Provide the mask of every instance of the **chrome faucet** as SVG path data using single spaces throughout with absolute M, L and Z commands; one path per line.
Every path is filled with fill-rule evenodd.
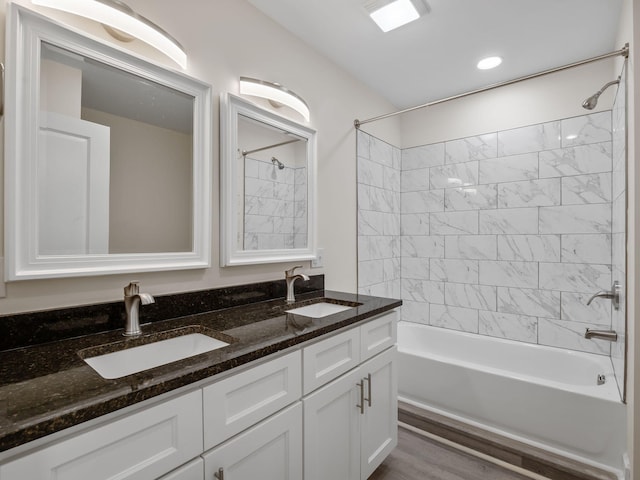
M 309 277 L 304 274 L 294 274 L 295 270 L 303 266 L 295 266 L 290 269 L 285 271 L 285 277 L 287 289 L 287 293 L 286 302 L 291 303 L 295 302 L 294 289 L 294 282 L 299 278 L 305 281 L 309 281 Z
M 612 304 L 615 310 L 619 310 L 620 294 L 621 287 L 618 281 L 614 281 L 612 286 L 611 291 L 600 291 L 591 296 L 585 305 L 590 305 L 592 301 L 596 298 L 604 298 L 612 300 Z
M 153 296 L 149 294 L 139 292 L 139 282 L 135 281 L 130 283 L 124 289 L 124 299 L 126 314 L 126 322 L 124 336 L 138 336 L 142 333 L 140 328 L 139 317 L 139 308 L 140 304 L 145 305 L 155 303 L 155 300 Z

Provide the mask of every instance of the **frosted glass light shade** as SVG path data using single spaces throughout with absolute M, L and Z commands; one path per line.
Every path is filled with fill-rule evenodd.
M 396 0 L 370 13 L 370 16 L 378 26 L 385 33 L 392 30 L 418 19 L 420 15 L 416 8 L 410 0 Z
M 302 115 L 306 121 L 310 121 L 310 111 L 305 101 L 296 94 L 281 85 L 256 79 L 245 77 L 240 77 L 240 94 L 245 95 L 250 95 L 263 98 L 288 106 Z
M 56 9 L 80 16 L 104 24 L 128 34 L 148 44 L 166 55 L 185 70 L 187 66 L 187 56 L 181 45 L 166 32 L 149 20 L 137 14 L 124 4 L 116 0 L 32 0 L 33 4 Z

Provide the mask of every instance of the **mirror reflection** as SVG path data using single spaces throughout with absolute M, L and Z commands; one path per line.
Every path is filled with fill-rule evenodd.
M 307 227 L 307 199 L 308 195 L 307 180 L 307 165 L 308 139 L 240 114 L 238 118 L 238 161 L 240 162 L 238 179 L 237 198 L 238 205 L 237 246 L 238 250 L 265 250 L 306 248 L 308 244 Z
M 37 199 L 38 255 L 69 255 L 174 252 L 191 252 L 193 248 L 193 132 L 194 97 L 184 93 L 48 43 L 43 42 L 41 50 L 40 109 L 38 126 Z

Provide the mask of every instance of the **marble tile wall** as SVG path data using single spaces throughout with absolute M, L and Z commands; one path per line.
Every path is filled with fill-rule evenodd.
M 357 136 L 358 237 L 358 292 L 363 294 L 395 298 L 400 298 L 400 174 L 401 150 L 359 130 Z M 424 188 L 426 185 L 416 185 L 415 188 Z
M 306 167 L 297 168 L 287 167 L 281 170 L 275 165 L 270 162 L 249 158 L 245 159 L 244 208 L 244 248 L 249 250 L 277 249 L 298 247 L 306 242 Z
M 374 200 L 370 190 L 385 187 L 374 182 L 394 178 L 384 172 L 385 163 L 378 159 L 377 175 L 364 168 L 359 173 L 360 225 L 360 243 L 382 241 L 382 246 L 360 248 L 362 271 L 368 270 L 361 287 L 377 285 L 384 281 L 384 269 L 369 264 L 373 252 L 388 249 L 384 258 L 395 266 L 394 248 L 399 249 L 404 320 L 487 335 L 607 355 L 611 352 L 610 342 L 583 339 L 586 327 L 611 329 L 612 313 L 609 300 L 596 299 L 589 308 L 584 304 L 592 293 L 610 288 L 612 280 L 612 242 L 622 242 L 612 203 L 623 202 L 622 181 L 614 167 L 623 164 L 617 151 L 612 152 L 612 111 L 588 115 L 402 150 L 400 178 L 400 246 L 395 247 L 395 230 L 384 231 L 384 225 L 396 227 L 390 216 L 395 210 L 393 189 L 379 191 Z M 383 150 L 371 140 L 358 151 L 359 167 Z M 393 168 L 391 146 L 386 146 L 386 168 Z M 376 206 L 376 223 L 369 216 Z M 384 211 L 390 218 L 380 218 Z
M 617 382 L 621 397 L 624 397 L 626 325 L 626 307 L 625 303 L 626 277 L 626 155 L 626 71 L 623 70 L 612 112 L 613 137 L 612 142 L 613 161 L 612 182 L 612 278 L 620 282 L 622 295 L 620 301 L 620 309 L 612 311 L 612 327 L 618 334 L 618 341 L 612 345 L 611 357 Z

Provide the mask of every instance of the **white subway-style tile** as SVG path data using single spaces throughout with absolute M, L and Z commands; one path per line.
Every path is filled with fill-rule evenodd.
M 562 178 L 562 205 L 579 204 L 606 203 L 611 202 L 612 196 L 612 177 L 611 173 L 601 173 L 566 177 Z
M 611 286 L 611 269 L 609 265 L 582 264 L 558 263 L 546 263 L 540 262 L 539 267 L 540 285 L 547 289 L 571 292 L 594 293 L 601 290 L 609 290 Z
M 420 191 L 401 193 L 401 213 L 408 214 L 435 212 L 444 211 L 444 190 L 427 190 L 423 191 Z
M 445 196 L 444 203 L 445 211 L 458 211 L 469 210 L 492 209 L 497 208 L 497 185 L 473 185 L 475 186 L 445 189 Z
M 369 159 L 374 162 L 391 167 L 393 167 L 393 147 L 388 143 L 382 140 L 372 136 L 370 138 L 370 154 Z
M 422 168 L 424 169 L 419 169 L 401 172 L 401 193 L 409 192 L 429 190 L 429 168 Z
M 555 318 L 559 319 L 561 311 L 561 297 L 560 292 L 548 290 L 498 287 L 497 293 L 498 305 L 497 310 L 504 313 L 518 314 L 538 317 Z
M 538 152 L 523 154 L 479 161 L 479 183 L 483 184 L 490 183 L 496 183 L 531 180 L 537 179 L 539 170 L 538 161 Z
M 431 235 L 449 235 L 478 234 L 478 211 L 463 211 L 461 212 L 430 213 L 430 229 Z
M 401 309 L 401 316 L 403 321 L 428 325 L 429 323 L 429 304 L 427 303 L 404 300 Z
M 497 157 L 497 133 L 491 133 L 482 135 L 470 137 L 445 142 L 445 163 L 451 164 L 491 158 Z
M 508 208 L 531 207 L 560 205 L 561 201 L 561 184 L 559 179 L 543 179 L 520 182 L 516 182 L 502 183 L 498 185 L 498 208 Z
M 478 161 L 471 161 L 469 162 L 443 165 L 430 168 L 429 177 L 431 189 L 444 188 L 451 188 L 475 185 L 478 183 Z
M 479 211 L 479 234 L 538 234 L 538 208 L 533 207 L 531 208 L 524 208 L 485 210 Z
M 426 280 L 402 278 L 401 283 L 401 290 L 402 298 L 417 302 L 443 304 L 444 302 L 444 282 L 438 282 Z
M 585 235 L 562 235 L 562 262 L 569 263 L 581 263 L 610 264 L 612 253 L 612 238 L 610 234 L 587 234 Z
M 401 257 L 401 278 L 407 279 L 424 280 L 430 280 L 430 268 L 429 270 L 430 259 L 422 257 Z
M 401 257 L 444 258 L 444 237 L 438 236 L 401 236 Z
M 469 283 L 474 284 L 478 283 L 478 261 L 472 260 L 444 259 L 438 258 L 432 258 L 430 262 L 430 279 L 436 281 L 440 281 L 464 283 Z
M 478 310 L 442 305 L 430 304 L 430 324 L 434 326 L 473 333 L 478 333 Z
M 561 259 L 561 243 L 559 235 L 499 235 L 497 238 L 497 259 L 508 261 L 532 261 L 559 262 Z
M 600 173 L 610 172 L 612 169 L 612 147 L 611 142 L 593 144 L 546 151 L 539 153 L 539 172 L 540 178 L 558 177 L 585 174 Z
M 495 311 L 497 306 L 496 301 L 496 287 L 491 286 L 477 285 L 466 283 L 445 283 L 445 305 L 468 308 Z
M 378 163 L 369 160 L 362 157 L 358 157 L 357 162 L 357 181 L 361 184 L 383 188 L 384 176 L 384 166 Z
M 481 310 L 479 313 L 479 334 L 529 343 L 537 343 L 537 328 L 538 320 L 536 317 Z
M 416 214 L 404 214 L 400 215 L 400 229 L 401 235 L 429 235 L 430 231 L 429 225 L 430 221 L 430 213 L 418 213 Z
M 479 261 L 479 283 L 483 285 L 529 288 L 538 288 L 538 263 L 534 262 L 485 261 Z
M 561 121 L 562 137 L 562 146 L 565 147 L 611 141 L 612 137 L 612 122 L 611 111 L 606 111 L 565 119 Z
M 498 132 L 498 157 L 506 156 L 553 149 L 561 147 L 560 133 L 560 122 L 556 121 L 535 125 L 529 126 Z
M 497 256 L 497 240 L 495 235 L 463 235 L 459 236 L 445 236 L 445 258 L 453 258 L 475 260 L 496 260 Z
M 434 144 L 403 149 L 401 154 L 402 160 L 402 171 L 426 168 L 438 165 L 443 165 L 445 162 L 445 147 L 444 143 Z
M 611 206 L 608 204 L 592 204 L 590 205 L 576 205 L 549 207 L 541 207 L 539 213 L 539 232 L 542 234 L 568 234 L 611 233 Z

